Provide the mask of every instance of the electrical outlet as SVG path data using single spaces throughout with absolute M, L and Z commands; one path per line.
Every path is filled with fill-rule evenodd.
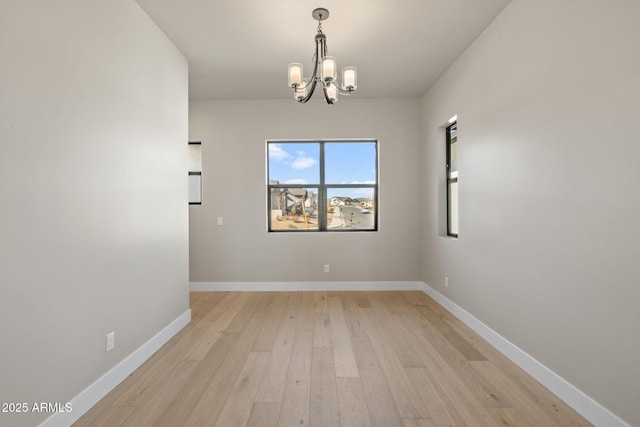
M 218 217 L 217 220 L 217 224 L 218 226 L 222 226 L 223 224 L 223 217 Z
M 444 280 L 445 287 L 448 287 L 449 285 L 449 283 L 448 276 L 446 276 L 445 275 Z
M 115 345 L 115 332 L 111 332 L 106 335 L 106 343 L 105 352 L 108 352 L 114 349 Z
M 329 264 L 325 264 L 324 267 L 324 271 L 325 273 L 329 273 L 330 271 L 330 266 Z

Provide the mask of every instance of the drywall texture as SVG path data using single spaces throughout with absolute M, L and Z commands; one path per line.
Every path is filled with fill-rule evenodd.
M 630 424 L 640 425 L 638 402 L 640 394 L 640 342 L 637 337 L 640 320 L 640 264 L 637 259 L 640 252 L 640 200 L 637 196 L 639 182 L 640 86 L 640 25 L 640 3 L 632 1 L 514 0 L 423 97 L 424 230 L 423 279 L 428 283 Z M 444 190 L 444 133 L 440 126 L 456 113 L 459 120 L 459 169 L 460 239 L 443 237 L 445 227 Z M 449 287 L 444 288 L 444 276 L 449 276 Z
M 62 0 L 54 2 L 42 1 L 3 0 L 0 4 L 0 180 L 0 332 L 0 402 L 66 403 L 188 309 L 188 222 L 185 143 L 188 136 L 187 61 L 133 1 Z M 51 413 L 12 414 L 0 413 L 0 425 L 34 426 Z M 115 350 L 105 354 L 105 334 L 115 330 Z
M 417 280 L 420 275 L 419 163 L 417 153 L 419 149 L 419 100 L 361 100 L 355 95 L 332 106 L 326 105 L 320 95 L 304 106 L 292 100 L 220 101 L 192 101 L 190 105 L 190 139 L 202 142 L 203 205 L 190 207 L 190 280 L 197 282 L 264 282 Z M 377 138 L 379 142 L 379 231 L 351 233 L 267 233 L 266 141 L 270 139 L 310 139 L 314 138 Z M 323 273 L 323 264 L 330 264 L 330 273 Z M 224 225 L 216 225 L 217 217 L 223 217 Z

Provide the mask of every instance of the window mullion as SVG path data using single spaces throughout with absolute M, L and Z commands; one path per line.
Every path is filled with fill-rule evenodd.
M 320 140 L 319 151 L 320 151 L 319 155 L 320 183 L 318 191 L 318 223 L 319 231 L 327 231 L 327 199 L 325 181 L 325 149 L 324 142 Z

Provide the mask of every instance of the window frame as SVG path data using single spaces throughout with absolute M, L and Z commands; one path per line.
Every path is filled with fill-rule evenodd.
M 267 209 L 266 216 L 268 233 L 317 233 L 336 232 L 340 233 L 347 232 L 377 232 L 379 228 L 379 141 L 375 138 L 360 138 L 356 139 L 342 138 L 340 139 L 272 139 L 266 140 L 265 148 L 266 170 L 266 183 Z M 375 184 L 325 184 L 325 145 L 336 143 L 352 144 L 361 143 L 373 143 L 375 147 Z M 272 184 L 270 180 L 269 161 L 269 144 L 319 144 L 319 183 L 301 184 Z M 318 207 L 318 229 L 277 230 L 272 228 L 272 189 L 317 189 Z M 373 215 L 373 227 L 369 229 L 337 228 L 328 228 L 328 221 L 327 196 L 329 190 L 342 188 L 350 189 L 363 188 L 373 188 L 372 200 L 374 204 Z
M 458 143 L 458 135 L 457 120 L 447 126 L 445 130 L 446 136 L 446 207 L 447 229 L 447 236 L 458 238 L 460 233 L 452 233 L 452 214 L 451 207 L 452 197 L 450 189 L 452 183 L 458 184 L 457 151 L 456 147 L 456 167 L 455 176 L 452 176 L 451 165 L 451 153 L 452 145 Z M 457 229 L 459 225 L 459 209 L 458 200 L 456 200 L 456 217 L 458 220 L 456 226 Z M 455 128 L 455 140 L 452 142 L 452 129 Z M 456 199 L 458 199 L 457 194 L 456 195 Z
M 199 177 L 199 182 L 198 186 L 199 194 L 199 201 L 193 203 L 190 199 L 188 202 L 189 206 L 196 205 L 202 205 L 202 166 L 200 163 L 200 171 L 195 171 L 189 170 L 188 173 L 189 180 L 193 176 Z M 200 151 L 202 146 L 201 141 L 188 141 L 188 146 L 195 145 L 200 146 Z M 192 189 L 188 188 L 189 192 Z M 201 157 L 201 150 L 200 155 Z M 190 192 L 189 195 L 190 197 Z

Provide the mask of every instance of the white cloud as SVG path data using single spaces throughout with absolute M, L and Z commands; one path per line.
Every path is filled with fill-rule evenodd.
M 352 193 L 354 197 L 358 197 L 365 196 L 371 198 L 374 196 L 374 189 L 370 188 L 361 188 L 357 189 L 354 189 Z
M 304 179 L 298 178 L 294 178 L 296 179 L 291 179 L 284 182 L 284 184 L 307 184 L 307 181 Z
M 292 167 L 293 168 L 297 170 L 306 169 L 314 166 L 317 162 L 315 159 L 308 157 L 301 156 L 294 160 L 291 165 Z M 303 153 L 298 153 L 301 154 L 305 154 Z
M 293 157 L 289 153 L 282 149 L 281 145 L 279 144 L 270 144 L 268 145 L 269 149 L 269 158 L 274 160 L 277 161 L 282 161 L 291 157 Z

